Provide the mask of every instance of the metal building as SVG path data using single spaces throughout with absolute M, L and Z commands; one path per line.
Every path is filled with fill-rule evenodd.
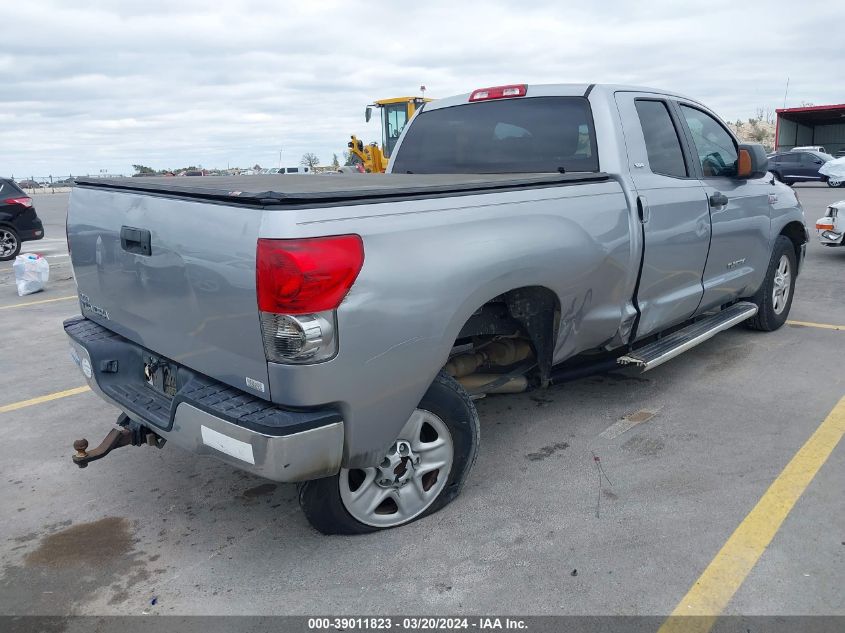
M 839 104 L 776 109 L 777 119 L 775 141 L 775 147 L 776 151 L 788 150 L 797 146 L 823 146 L 829 154 L 841 150 L 845 150 L 845 104 Z

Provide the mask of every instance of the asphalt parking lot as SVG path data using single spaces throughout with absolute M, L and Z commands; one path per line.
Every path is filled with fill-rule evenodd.
M 0 525 L 0 614 L 439 614 L 488 613 L 665 615 L 682 606 L 688 592 L 801 448 L 845 397 L 845 250 L 820 247 L 813 231 L 791 314 L 791 324 L 772 334 L 735 328 L 643 376 L 611 374 L 557 386 L 548 391 L 486 398 L 478 403 L 483 427 L 480 455 L 463 494 L 444 511 L 400 529 L 359 537 L 325 537 L 312 530 L 299 510 L 293 485 L 275 485 L 172 447 L 123 449 L 82 471 L 71 464 L 71 443 L 80 436 L 98 444 L 118 413 L 87 390 L 65 394 L 85 383 L 70 360 L 61 321 L 78 312 L 64 238 L 65 194 L 33 196 L 48 237 L 23 249 L 47 254 L 54 274 L 45 293 L 17 298 L 8 262 L 0 265 L 0 313 L 5 351 L 0 360 L 0 459 L 3 474 Z M 737 561 L 722 561 L 720 586 L 736 586 L 726 597 L 724 613 L 750 615 L 845 615 L 845 502 L 845 442 L 827 441 L 832 450 L 770 541 L 760 537 L 766 526 L 750 526 L 759 557 L 748 571 Z M 845 189 L 798 186 L 810 227 L 830 202 L 845 198 Z M 625 417 L 642 421 L 619 435 L 604 431 Z

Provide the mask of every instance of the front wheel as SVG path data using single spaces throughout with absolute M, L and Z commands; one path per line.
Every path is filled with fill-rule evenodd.
M 475 407 L 466 391 L 452 377 L 440 372 L 379 464 L 365 468 L 342 469 L 338 475 L 301 484 L 299 496 L 300 506 L 313 527 L 325 534 L 359 534 L 404 525 L 441 509 L 457 496 L 475 460 L 479 441 L 479 421 Z
M 830 177 L 826 180 L 828 187 L 835 188 L 841 187 L 845 185 L 845 179 L 830 178 Z
M 797 272 L 797 262 L 794 246 L 791 240 L 785 236 L 781 235 L 776 239 L 764 282 L 751 301 L 759 307 L 756 316 L 745 322 L 752 329 L 764 331 L 773 331 L 781 327 L 787 320 L 794 294 L 795 279 Z

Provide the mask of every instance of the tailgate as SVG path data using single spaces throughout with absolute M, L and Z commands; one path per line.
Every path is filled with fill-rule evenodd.
M 81 187 L 75 187 L 71 195 L 68 213 L 68 243 L 84 316 L 159 355 L 238 388 L 269 400 L 266 359 L 261 337 L 255 285 L 255 255 L 262 210 L 243 207 Z

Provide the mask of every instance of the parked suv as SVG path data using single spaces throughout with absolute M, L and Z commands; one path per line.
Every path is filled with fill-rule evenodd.
M 769 170 L 777 180 L 789 185 L 799 182 L 828 182 L 829 186 L 835 187 L 840 185 L 829 183 L 827 177 L 819 174 L 819 168 L 825 163 L 834 159 L 831 155 L 818 151 L 791 151 L 779 153 L 769 156 Z
M 0 178 L 0 261 L 14 259 L 20 251 L 22 242 L 41 239 L 44 235 L 43 225 L 38 217 L 31 198 L 11 180 Z

